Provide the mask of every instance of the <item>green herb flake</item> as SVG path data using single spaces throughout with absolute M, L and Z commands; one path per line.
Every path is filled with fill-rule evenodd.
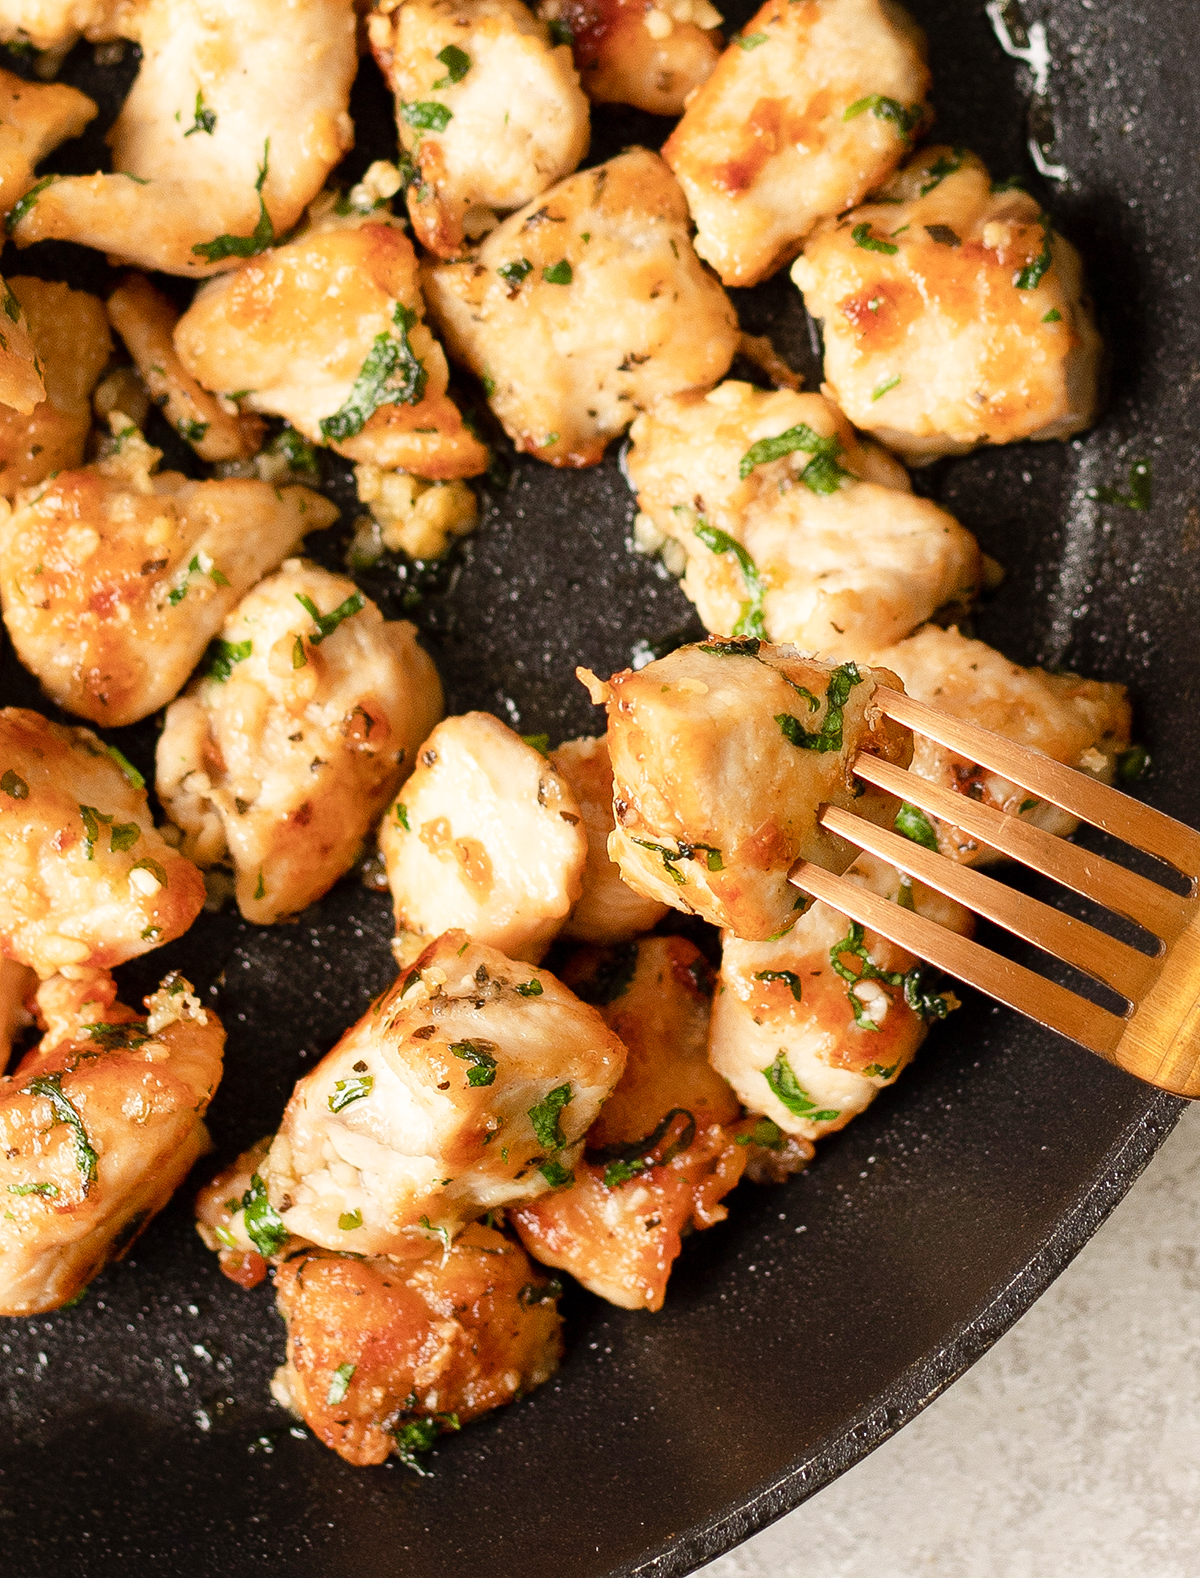
M 298 633 L 294 640 L 292 651 L 292 667 L 294 671 L 307 666 L 308 661 L 303 636 Z
M 415 356 L 408 334 L 419 322 L 417 313 L 398 302 L 393 311 L 393 321 L 399 335 L 386 331 L 377 335 L 345 402 L 332 416 L 322 419 L 319 425 L 323 436 L 330 441 L 339 442 L 356 436 L 376 410 L 385 405 L 396 404 L 419 405 L 424 397 L 428 376 L 425 365 Z
M 202 133 L 212 136 L 217 122 L 216 112 L 205 104 L 202 91 L 197 90 L 194 109 L 194 121 L 191 127 L 183 134 L 185 139 L 197 133 Z
M 635 1177 L 653 1164 L 643 1159 L 631 1161 L 618 1160 L 606 1164 L 603 1176 L 603 1184 L 606 1189 L 611 1190 Z
M 534 998 L 543 995 L 543 985 L 539 980 L 533 979 L 524 983 L 518 983 L 514 988 L 517 994 L 525 998 Z
M 787 740 L 796 747 L 824 753 L 842 750 L 844 742 L 844 708 L 852 689 L 864 680 L 855 663 L 849 662 L 838 667 L 831 674 L 826 695 L 826 714 L 818 730 L 813 732 L 806 729 L 800 719 L 790 714 L 775 715 L 775 720 Z
M 407 126 L 419 131 L 444 132 L 453 117 L 451 110 L 446 106 L 436 101 L 401 102 L 399 110 L 400 117 Z
M 1152 483 L 1151 464 L 1149 460 L 1139 459 L 1133 462 L 1130 468 L 1128 493 L 1122 493 L 1116 486 L 1102 486 L 1088 489 L 1088 497 L 1102 503 L 1115 505 L 1134 510 L 1147 510 L 1152 503 Z
M 182 438 L 191 444 L 196 445 L 203 441 L 209 429 L 209 423 L 193 419 L 181 419 L 177 425 L 177 430 Z M 223 584 L 229 584 L 225 580 Z
M 749 638 L 730 640 L 710 636 L 696 649 L 709 655 L 757 657 L 762 642 L 756 638 Z
M 1145 746 L 1138 744 L 1118 754 L 1116 760 L 1116 774 L 1121 783 L 1132 784 L 1141 780 L 1149 770 L 1151 763 L 1151 757 Z
M 767 639 L 763 608 L 767 584 L 759 572 L 752 558 L 742 544 L 728 534 L 700 518 L 694 528 L 694 534 L 715 554 L 731 553 L 738 563 L 748 598 L 742 605 L 732 633 L 736 637 L 747 636 L 759 641 Z
M 920 103 L 904 106 L 894 99 L 880 94 L 871 94 L 852 103 L 843 113 L 843 121 L 850 121 L 868 111 L 877 119 L 889 121 L 894 124 L 902 140 L 906 145 L 911 142 L 913 133 L 923 117 L 924 107 Z
M 801 473 L 801 480 L 816 494 L 829 495 L 837 491 L 843 479 L 850 475 L 838 462 L 843 448 L 836 434 L 825 439 L 806 424 L 801 423 L 776 436 L 759 440 L 744 454 L 739 464 L 739 478 L 744 481 L 758 465 L 772 462 L 796 451 L 812 454 L 813 458 Z
M 97 1177 L 98 1155 L 92 1146 L 81 1116 L 62 1088 L 62 1072 L 34 1078 L 24 1089 L 25 1093 L 42 1097 L 49 1102 L 54 1114 L 54 1126 L 65 1123 L 70 1129 L 76 1167 L 83 1180 L 83 1194 L 85 1198 Z
M 753 1131 L 737 1136 L 736 1143 L 740 1146 L 754 1145 L 774 1151 L 782 1151 L 786 1144 L 786 1139 L 780 1127 L 771 1119 L 761 1116 L 756 1122 Z
M 895 374 L 884 380 L 877 385 L 872 392 L 871 398 L 873 402 L 877 401 L 893 389 L 900 385 L 902 381 L 901 374 Z
M 333 1374 L 326 1396 L 326 1405 L 333 1406 L 341 1403 L 346 1397 L 350 1383 L 356 1371 L 357 1366 L 351 1363 L 345 1362 L 337 1367 Z
M 899 1067 L 898 1062 L 886 1067 L 879 1063 L 871 1063 L 862 1070 L 864 1076 L 870 1078 L 876 1078 L 886 1081 L 894 1077 Z
M 115 824 L 111 829 L 110 840 L 110 852 L 116 853 L 127 851 L 135 845 L 141 836 L 141 828 L 135 823 Z
M 787 970 L 763 970 L 755 974 L 754 979 L 765 982 L 773 982 L 778 981 L 787 985 L 794 1000 L 798 1003 L 802 1001 L 802 984 L 800 978 L 794 972 Z
M 1037 798 L 1030 797 L 1023 799 L 1018 808 L 1018 815 L 1022 815 L 1038 806 L 1040 802 Z
M 362 592 L 356 591 L 330 613 L 321 615 L 314 602 L 305 594 L 299 593 L 293 594 L 317 625 L 317 633 L 308 637 L 309 643 L 314 646 L 321 644 L 326 638 L 334 632 L 343 621 L 361 611 L 366 605 Z
M 461 1060 L 470 1062 L 473 1066 L 467 1070 L 467 1084 L 472 1087 L 490 1086 L 496 1078 L 497 1062 L 493 1054 L 497 1049 L 496 1044 L 485 1040 L 466 1040 L 449 1045 L 449 1049 L 452 1055 Z
M 265 1259 L 277 1253 L 286 1243 L 290 1235 L 281 1218 L 269 1201 L 265 1184 L 259 1173 L 253 1173 L 249 1189 L 243 1195 L 241 1201 L 246 1233 Z
M 661 857 L 667 873 L 675 884 L 681 886 L 686 884 L 686 878 L 674 863 L 684 857 L 681 852 L 671 850 L 666 846 L 650 841 L 636 838 L 631 836 L 631 841 L 636 845 L 658 853 Z
M 4 281 L 4 292 L 2 300 L 3 310 L 13 323 L 19 322 L 21 311 L 20 304 L 10 285 Z
M 558 1118 L 562 1110 L 572 1099 L 571 1084 L 565 1083 L 548 1092 L 541 1102 L 527 1111 L 539 1144 L 548 1151 L 560 1150 L 567 1143 Z
M 446 69 L 446 75 L 434 82 L 433 87 L 435 91 L 460 82 L 470 69 L 471 63 L 469 55 L 459 47 L 453 44 L 449 44 L 439 52 L 436 58 Z
M 234 665 L 246 660 L 252 653 L 252 643 L 250 639 L 235 644 L 217 638 L 211 649 L 211 657 L 204 676 L 223 684 L 229 679 Z
M 21 221 L 30 212 L 45 189 L 59 178 L 56 174 L 52 174 L 44 177 L 22 196 L 8 213 L 5 220 L 5 229 L 10 236 Z
M 263 872 L 260 867 L 254 895 L 254 900 L 261 900 L 265 898 L 265 886 Z
M 431 1235 L 437 1237 L 442 1243 L 444 1252 L 448 1252 L 451 1246 L 451 1236 L 448 1228 L 444 1226 L 434 1226 L 427 1215 L 422 1215 L 419 1221 L 419 1226 Z
M 540 1164 L 538 1169 L 550 1187 L 556 1189 L 570 1186 L 574 1181 L 574 1175 L 572 1170 L 564 1166 L 560 1161 L 553 1157 L 547 1159 Z
M 407 833 L 412 831 L 409 820 L 407 807 L 404 803 L 397 802 L 393 808 L 397 822 Z
M 131 866 L 131 873 L 140 870 L 146 870 L 151 874 L 162 888 L 168 888 L 168 879 L 164 867 L 157 861 L 149 857 L 143 857 Z
M 542 279 L 547 283 L 566 286 L 571 284 L 574 276 L 572 266 L 565 258 L 556 263 L 545 267 L 542 271 Z
M 114 817 L 99 812 L 96 808 L 80 804 L 79 808 L 84 827 L 85 836 L 84 840 L 85 858 L 89 861 L 94 860 L 94 851 L 95 845 L 100 836 L 100 823 L 111 826 Z
M 862 249 L 885 255 L 895 255 L 899 249 L 893 242 L 883 240 L 872 235 L 870 223 L 862 222 L 854 227 L 851 233 L 851 238 L 854 245 Z
M 140 791 L 145 788 L 145 780 L 143 776 L 116 746 L 108 745 L 106 749 L 107 754 L 112 758 L 128 782 L 135 790 Z
M 338 1226 L 341 1231 L 352 1231 L 362 1227 L 363 1223 L 363 1217 L 360 1209 L 356 1208 L 354 1210 L 340 1214 L 338 1220 Z
M 1043 324 L 1052 323 L 1058 323 L 1062 322 L 1062 315 L 1058 309 L 1052 308 L 1042 317 L 1041 321 Z
M 50 1199 L 57 1198 L 60 1192 L 57 1185 L 51 1182 L 35 1182 L 35 1183 L 15 1185 L 11 1183 L 8 1187 L 8 1192 L 14 1196 L 23 1197 L 32 1195 Z
M 521 736 L 523 743 L 535 750 L 544 757 L 549 755 L 549 735 L 545 733 Z
M 27 782 L 12 769 L 7 769 L 0 779 L 0 791 L 10 798 L 16 800 L 27 800 L 30 792 Z
M 237 236 L 226 233 L 209 242 L 194 245 L 191 250 L 211 264 L 232 257 L 246 258 L 257 255 L 271 247 L 277 240 L 275 229 L 263 197 L 263 188 L 268 174 L 270 138 L 264 142 L 263 161 L 259 168 L 255 186 L 260 208 L 260 215 L 254 230 L 249 236 Z
M 149 1038 L 146 1020 L 114 1023 L 102 1022 L 87 1024 L 80 1027 L 102 1051 L 135 1050 L 146 1044 Z
M 950 227 L 943 224 L 932 224 L 923 226 L 931 240 L 937 244 L 955 248 L 961 246 L 961 237 Z M 901 233 L 897 231 L 892 234 Z
M 563 1290 L 562 1284 L 556 1277 L 544 1283 L 530 1283 L 523 1286 L 517 1294 L 518 1302 L 523 1308 L 532 1308 L 543 1303 L 556 1301 L 561 1295 Z
M 525 280 L 532 271 L 533 264 L 527 259 L 522 257 L 503 264 L 498 267 L 496 272 L 507 283 L 515 289 Z
M 461 1427 L 456 1413 L 436 1415 L 432 1418 L 415 1419 L 397 1427 L 393 1432 L 397 1456 L 404 1465 L 423 1478 L 427 1473 L 425 1461 L 439 1435 L 445 1431 L 457 1431 Z
M 1052 262 L 1051 239 L 1051 223 L 1049 215 L 1043 212 L 1039 214 L 1039 222 L 1042 228 L 1042 245 L 1038 257 L 1014 274 L 1012 283 L 1017 290 L 1032 290 L 1038 287 Z
M 960 170 L 962 165 L 961 153 L 956 149 L 952 158 L 942 155 L 929 167 L 925 173 L 928 179 L 919 189 L 919 195 L 923 197 L 933 190 L 948 176 Z
M 370 1095 L 374 1083 L 373 1076 L 369 1074 L 336 1081 L 334 1091 L 327 1097 L 329 1110 L 334 1113 L 339 1113 L 352 1103 Z
M 781 1048 L 774 1062 L 762 1072 L 771 1091 L 788 1111 L 813 1123 L 832 1121 L 841 1115 L 839 1109 L 826 1109 L 818 1110 L 816 1104 L 799 1083 L 788 1061 L 785 1051 Z
M 894 823 L 895 830 L 913 842 L 937 853 L 939 848 L 938 838 L 934 827 L 925 813 L 919 808 L 904 801 L 901 806 Z
M 768 42 L 768 34 L 763 31 L 750 34 L 736 34 L 732 40 L 744 51 L 749 52 Z

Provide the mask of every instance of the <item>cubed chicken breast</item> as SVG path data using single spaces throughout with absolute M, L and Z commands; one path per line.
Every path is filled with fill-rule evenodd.
M 668 0 L 648 7 L 639 0 L 543 0 L 537 9 L 558 35 L 570 38 L 583 88 L 592 102 L 628 104 L 652 114 L 677 117 L 682 114 L 689 95 L 713 73 L 724 42 L 719 31 L 722 16 L 708 0 Z
M 0 1190 L 6 1205 L 0 1213 L 0 1315 L 26 1315 L 54 1309 L 75 1298 L 110 1260 L 120 1258 L 211 1144 L 202 1118 L 221 1077 L 224 1030 L 212 1011 L 203 1008 L 186 980 L 173 972 L 145 1002 L 146 1017 L 118 1004 L 112 977 L 91 977 L 82 982 L 56 977 L 41 987 L 57 1029 L 0 1082 Z
M 184 369 L 207 390 L 238 395 L 244 408 L 281 416 L 313 443 L 330 445 L 351 459 L 435 479 L 474 475 L 487 468 L 487 448 L 465 428 L 459 411 L 446 392 L 449 373 L 443 352 L 426 325 L 413 247 L 398 226 L 386 217 L 359 217 L 353 224 L 321 223 L 230 276 L 207 284 L 176 326 L 174 340 Z
M 194 865 L 163 841 L 155 828 L 141 777 L 115 749 L 107 748 L 89 729 L 61 727 L 30 711 L 7 707 L 0 714 L 0 952 L 48 977 L 70 967 L 111 968 L 181 935 L 191 924 L 204 902 L 203 878 Z
M 332 524 L 337 507 L 311 490 L 240 478 L 194 481 L 176 472 L 156 472 L 161 455 L 118 415 L 110 453 L 94 464 L 60 474 L 38 490 L 26 490 L 0 521 L 0 604 L 16 652 L 57 704 L 100 725 L 121 726 L 150 715 L 177 694 L 241 596 L 299 545 L 304 535 Z
M 416 172 L 406 197 L 415 235 L 425 247 L 443 258 L 457 257 L 471 240 L 495 223 L 495 214 L 520 208 L 575 169 L 588 149 L 590 111 L 567 45 L 552 40 L 549 27 L 518 0 L 406 0 L 403 4 L 379 7 L 367 20 L 371 48 L 394 94 L 400 142 Z
M 63 142 L 80 135 L 99 112 L 96 103 L 85 94 L 65 84 L 28 81 L 11 72 L 0 70 L 0 212 L 8 215 L 35 183 L 35 166 Z M 0 36 L 11 37 L 3 12 L 14 8 L 9 4 L 0 4 Z
M 265 925 L 295 913 L 322 896 L 357 858 L 370 831 L 413 765 L 416 749 L 442 711 L 442 693 L 436 670 L 407 621 L 388 622 L 349 579 L 292 559 L 251 591 L 226 617 L 208 672 L 169 708 L 157 752 L 157 793 L 183 835 L 183 847 L 203 868 L 228 861 L 234 869 L 238 905 L 246 918 Z
M 768 939 L 790 928 L 802 900 L 786 876 L 799 857 L 840 873 L 853 859 L 852 847 L 820 827 L 819 808 L 828 802 L 890 827 L 898 802 L 856 782 L 851 767 L 860 751 L 906 766 L 913 748 L 910 735 L 882 715 L 872 698 L 877 684 L 895 685 L 894 675 L 849 663 L 835 667 L 784 645 L 712 638 L 701 645 L 685 646 L 638 671 L 624 670 L 605 685 L 591 677 L 592 700 L 607 703 L 617 825 L 607 845 L 626 882 L 637 891 L 718 924 L 747 939 Z
M 626 1050 L 600 1016 L 545 971 L 516 962 L 454 930 L 439 938 L 296 1087 L 270 1151 L 265 1173 L 270 1203 L 286 1231 L 327 1248 L 373 1254 L 420 1255 L 428 1240 L 449 1239 L 473 1218 L 569 1184 L 587 1132 L 624 1069 Z
M 728 48 L 689 104 L 662 153 L 684 188 L 697 231 L 696 249 L 730 287 L 755 285 L 793 257 L 818 220 L 851 207 L 882 182 L 901 161 L 924 119 L 929 80 L 922 33 L 894 0 L 767 0 Z
M 1107 783 L 1113 782 L 1117 756 L 1130 746 L 1131 712 L 1125 686 L 1017 665 L 983 642 L 966 638 L 956 629 L 930 627 L 877 654 L 873 660 L 899 674 L 908 694 L 951 715 L 993 731 Z M 1028 821 L 1056 835 L 1069 836 L 1079 821 L 1051 803 L 1031 797 L 1017 785 L 953 754 L 926 737 L 915 733 L 911 770 L 922 777 Z M 914 807 L 905 807 L 899 829 L 957 862 L 979 865 L 1000 859 L 995 851 Z
M 7 423 L 12 412 L 28 417 L 35 407 L 47 397 L 41 365 L 28 318 L 8 283 L 0 278 L 0 303 L 4 316 L 4 326 L 0 330 L 0 415 Z
M 595 168 L 568 178 L 498 226 L 470 260 L 433 266 L 425 277 L 426 298 L 451 352 L 481 379 L 494 411 L 519 449 L 558 466 L 588 466 L 599 462 L 607 445 L 641 410 L 682 389 L 710 387 L 729 369 L 739 335 L 733 306 L 692 250 L 684 195 L 659 156 L 636 147 Z
M 758 635 L 833 657 L 858 658 L 914 629 L 940 608 L 971 603 L 981 574 L 979 549 L 972 535 L 934 502 L 911 494 L 906 472 L 876 446 L 859 442 L 843 416 L 821 395 L 759 389 L 729 380 L 708 394 L 692 393 L 665 400 L 635 422 L 626 468 L 656 539 L 673 539 L 687 554 L 683 586 L 708 629 L 716 633 Z
M 1032 196 L 1012 186 L 994 189 L 982 162 L 963 150 L 937 146 L 912 159 L 875 200 L 827 222 L 810 238 L 791 272 L 809 312 L 823 324 L 826 390 L 851 420 L 916 465 L 986 444 L 1067 438 L 1095 420 L 1100 344 L 1077 253 Z
M 541 752 L 489 714 L 472 713 L 442 721 L 421 747 L 417 766 L 378 833 L 396 913 L 398 957 L 408 960 L 443 932 L 456 927 L 514 959 L 539 960 L 581 896 L 588 842 L 580 807 L 565 778 Z

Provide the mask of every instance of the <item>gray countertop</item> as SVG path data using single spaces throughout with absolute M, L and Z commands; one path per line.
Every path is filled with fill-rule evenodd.
M 1200 1575 L 1200 1105 L 1189 1110 L 1132 1191 L 1048 1293 L 982 1360 L 914 1422 L 826 1490 L 743 1546 L 704 1569 L 704 1578 L 1178 1578 Z

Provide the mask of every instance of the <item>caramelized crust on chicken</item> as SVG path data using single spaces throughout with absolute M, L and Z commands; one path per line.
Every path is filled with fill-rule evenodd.
M 208 390 L 238 393 L 247 408 L 284 417 L 314 443 L 327 444 L 352 459 L 433 479 L 475 475 L 487 467 L 487 448 L 465 428 L 458 409 L 446 394 L 448 370 L 443 352 L 426 326 L 413 246 L 394 223 L 377 219 L 347 224 L 316 225 L 299 238 L 202 289 L 175 329 L 175 344 L 184 368 Z
M 566 1181 L 588 1130 L 623 1070 L 626 1050 L 600 1017 L 549 974 L 470 941 L 460 930 L 440 937 L 296 1088 L 267 1158 L 269 1199 L 287 1231 L 328 1248 L 412 1257 L 439 1234 L 455 1234 L 465 1223 L 491 1210 L 532 1198 Z
M 755 285 L 793 257 L 815 222 L 859 202 L 899 164 L 924 113 L 929 80 L 922 33 L 894 0 L 766 0 L 690 102 L 662 153 L 684 188 L 697 229 L 696 249 L 730 287 Z
M 234 866 L 238 905 L 246 918 L 264 925 L 301 910 L 325 893 L 356 859 L 365 838 L 413 764 L 416 748 L 442 711 L 442 692 L 435 668 L 406 621 L 388 622 L 348 579 L 294 560 L 257 586 L 227 615 L 211 670 L 170 707 L 158 747 L 156 788 L 168 813 L 184 833 L 183 848 L 204 868 L 228 859 Z
M 31 711 L 7 708 L 0 715 L 0 951 L 47 977 L 67 967 L 110 968 L 183 934 L 204 904 L 204 882 L 193 864 L 167 845 L 156 832 L 141 779 L 116 758 L 89 729 L 58 726 Z
M 489 714 L 473 713 L 441 722 L 420 748 L 419 763 L 378 834 L 396 912 L 398 953 L 410 959 L 432 939 L 454 926 L 515 959 L 539 960 L 580 895 L 588 846 L 580 809 L 565 779 L 543 755 Z
M 936 504 L 911 494 L 906 472 L 876 446 L 861 443 L 838 410 L 819 395 L 782 390 L 766 392 L 729 380 L 705 395 L 696 392 L 665 400 L 635 422 L 626 467 L 655 533 L 678 541 L 688 557 L 683 584 L 709 630 L 720 633 L 752 628 L 756 612 L 768 637 L 833 657 L 858 658 L 914 629 L 941 607 L 970 603 L 980 579 L 980 552 L 972 535 Z
M 1117 755 L 1130 745 L 1131 711 L 1125 686 L 1019 666 L 982 642 L 967 639 L 956 629 L 927 627 L 908 639 L 875 655 L 874 660 L 899 674 L 908 695 L 1036 750 L 1109 784 L 1113 781 Z M 1079 820 L 1047 802 L 1029 799 L 1024 790 L 996 774 L 957 757 L 924 736 L 915 735 L 911 771 L 938 784 L 1022 818 L 1056 835 L 1067 836 L 1076 830 Z M 928 818 L 941 854 L 962 863 L 977 865 L 1001 859 L 996 852 L 936 818 Z
M 472 260 L 433 267 L 426 276 L 426 298 L 452 353 L 482 379 L 493 409 L 518 449 L 560 466 L 592 466 L 637 412 L 682 389 L 710 386 L 725 373 L 736 349 L 738 333 L 734 308 L 692 251 L 684 195 L 658 155 L 636 147 L 598 167 L 569 178 L 505 221 L 487 237 Z
M 24 415 L 0 408 L 0 494 L 11 499 L 20 489 L 32 486 L 53 473 L 77 467 L 82 463 L 92 418 L 91 393 L 113 351 L 102 302 L 90 294 L 70 289 L 66 284 L 18 276 L 9 282 L 9 291 L 20 308 L 32 341 L 45 390 L 45 398 Z
M 162 454 L 117 417 L 115 450 L 92 466 L 60 473 L 38 492 L 22 494 L 0 527 L 0 593 L 6 625 L 19 657 L 58 704 L 101 725 L 119 726 L 143 718 L 175 696 L 240 597 L 312 532 L 332 523 L 337 508 L 310 490 L 245 479 L 193 481 L 176 472 L 154 472 Z
M 0 331 L 0 417 L 9 420 L 5 407 L 27 417 L 46 396 L 41 366 L 28 319 L 19 301 L 7 283 L 0 279 L 3 296 L 0 302 L 6 321 Z
M 184 978 L 171 974 L 145 1003 L 150 1017 L 141 1017 L 117 1002 L 112 977 L 92 976 L 80 982 L 56 977 L 40 989 L 58 1029 L 0 1082 L 0 1191 L 7 1205 L 0 1213 L 0 1315 L 24 1315 L 57 1308 L 77 1295 L 109 1260 L 120 1258 L 210 1145 L 203 1117 L 221 1076 L 224 1032 L 214 1014 L 202 1008 Z
M 518 209 L 576 168 L 589 146 L 589 110 L 567 45 L 552 43 L 549 28 L 518 0 L 407 0 L 402 4 L 378 9 L 367 21 L 373 53 L 395 95 L 400 141 L 419 174 L 406 199 L 417 239 L 438 256 L 452 258 L 462 253 L 466 239 L 495 223 L 494 212 Z
M 439 1433 L 453 1429 L 536 1388 L 556 1370 L 562 1351 L 556 1285 L 540 1278 L 520 1247 L 493 1229 L 474 1223 L 448 1249 L 433 1245 L 423 1259 L 398 1264 L 388 1258 L 339 1255 L 309 1247 L 287 1256 L 276 1272 L 276 1301 L 288 1328 L 287 1360 L 271 1387 L 278 1400 L 289 1404 L 320 1440 L 355 1465 L 379 1464 L 392 1452 L 420 1472 L 422 1456 Z
M 960 149 L 936 147 L 909 161 L 878 199 L 826 223 L 811 237 L 791 273 L 811 314 L 823 322 L 826 387 L 849 419 L 916 464 L 991 443 L 1069 437 L 1094 421 L 1101 344 L 1086 295 L 1079 256 L 1029 194 L 1013 187 L 994 191 L 982 162 Z
M 576 800 L 588 842 L 582 892 L 563 927 L 563 934 L 584 941 L 602 944 L 626 942 L 651 929 L 666 915 L 668 906 L 635 892 L 622 881 L 619 868 L 608 855 L 607 841 L 614 828 L 612 769 L 605 737 L 568 740 L 550 753 L 550 760 L 565 779 Z
M 665 4 L 647 7 L 639 0 L 542 0 L 538 13 L 552 25 L 568 30 L 582 84 L 591 101 L 625 103 L 647 112 L 667 116 L 682 115 L 688 96 L 710 76 L 720 56 L 723 41 L 719 32 L 721 14 L 706 0 L 665 0 Z
M 96 103 L 85 94 L 65 84 L 32 82 L 0 69 L 0 211 L 7 215 L 35 183 L 35 166 L 63 142 L 80 134 L 99 112 Z M 10 6 L 0 3 L 0 37 L 10 37 L 3 14 Z
M 636 672 L 626 669 L 605 685 L 593 681 L 593 701 L 607 701 L 617 827 L 607 845 L 626 882 L 640 892 L 756 940 L 787 930 L 800 900 L 786 874 L 799 857 L 840 873 L 853 857 L 852 847 L 820 827 L 822 804 L 840 805 L 871 821 L 891 824 L 898 802 L 855 781 L 850 766 L 860 750 L 906 766 L 913 748 L 907 731 L 886 720 L 872 700 L 876 684 L 895 684 L 895 676 L 849 663 L 836 668 L 786 646 L 773 647 L 753 639 L 712 640 L 698 646 L 686 646 Z
M 114 173 L 57 178 L 41 192 L 13 229 L 18 246 L 46 239 L 69 240 L 99 249 L 136 266 L 194 277 L 238 267 L 242 259 L 262 251 L 294 225 L 354 139 L 347 106 L 357 63 L 354 0 L 310 0 L 288 7 L 286 23 L 272 0 L 140 0 L 120 7 L 114 23 L 100 23 L 93 9 L 85 22 L 91 37 L 131 37 L 142 49 L 141 69 L 110 133 Z

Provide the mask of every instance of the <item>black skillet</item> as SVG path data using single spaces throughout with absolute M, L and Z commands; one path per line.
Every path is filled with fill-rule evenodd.
M 266 1385 L 284 1350 L 268 1287 L 246 1295 L 224 1280 L 190 1228 L 190 1186 L 74 1311 L 0 1323 L 0 1392 L 8 1425 L 0 1450 L 0 1550 L 5 1568 L 31 1578 L 102 1574 L 250 1575 L 571 1578 L 688 1572 L 815 1492 L 915 1415 L 1023 1313 L 1118 1202 L 1178 1117 L 1179 1105 L 973 995 L 902 1080 L 786 1188 L 738 1190 L 729 1222 L 688 1243 L 661 1315 L 621 1313 L 574 1289 L 564 1299 L 570 1346 L 559 1376 L 531 1398 L 444 1442 L 422 1480 L 401 1467 L 350 1469 L 271 1404 Z M 1001 52 L 980 0 L 912 0 L 930 39 L 939 137 L 975 147 L 998 176 L 1022 174 L 1084 253 L 1112 354 L 1110 402 L 1099 428 L 1080 443 L 990 450 L 922 472 L 918 485 L 951 508 L 1010 572 L 975 628 L 1012 657 L 1129 683 L 1154 766 L 1141 791 L 1170 814 L 1197 820 L 1200 502 L 1189 408 L 1200 373 L 1195 202 L 1200 89 L 1192 58 L 1196 9 L 1184 0 L 1030 0 L 1027 21 L 1044 20 L 1055 64 L 1039 130 L 1057 132 L 1049 157 L 1071 172 L 1062 186 L 1038 180 L 1025 149 L 1029 72 Z M 480 707 L 556 739 L 596 727 L 573 665 L 616 670 L 640 641 L 672 645 L 694 628 L 683 594 L 625 547 L 634 509 L 613 454 L 600 469 L 572 475 L 522 461 L 486 489 L 486 520 L 450 569 L 432 573 L 390 560 L 362 580 L 389 613 L 415 616 L 442 669 L 450 712 Z M 128 1001 L 180 965 L 219 1009 L 229 1032 L 226 1077 L 210 1115 L 220 1160 L 274 1126 L 291 1086 L 391 977 L 387 899 L 348 879 L 296 924 L 261 929 L 207 914 L 184 940 L 122 972 Z M 815 388 L 819 375 L 798 295 L 783 276 L 737 299 L 747 329 L 769 332 Z M 354 96 L 359 142 L 345 175 L 394 147 L 388 105 L 370 65 Z M 104 289 L 104 263 L 76 248 L 44 245 L 1 265 Z M 592 158 L 664 136 L 665 123 L 625 113 L 597 112 Z M 1120 483 L 1136 457 L 1153 461 L 1153 508 L 1140 513 L 1087 500 L 1088 486 Z M 63 73 L 114 110 L 137 62 L 98 67 L 83 46 Z M 40 706 L 37 689 L 5 652 L 4 702 Z M 96 132 L 52 161 L 59 169 L 91 171 L 104 154 Z M 148 771 L 154 732 L 146 725 L 118 737 Z M 347 533 L 336 526 L 309 550 L 336 565 Z M 187 460 L 160 424 L 151 432 L 175 465 Z M 327 484 L 348 499 L 345 470 L 328 467 Z

